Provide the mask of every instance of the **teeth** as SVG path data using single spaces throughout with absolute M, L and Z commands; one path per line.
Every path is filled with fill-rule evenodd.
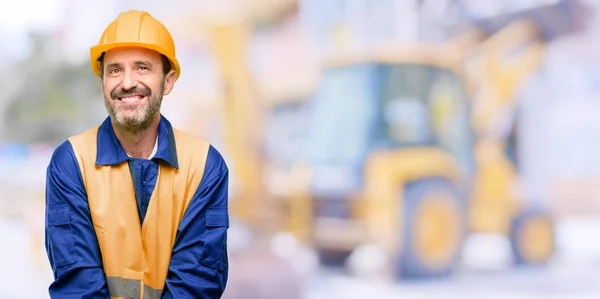
M 127 102 L 133 102 L 138 100 L 142 98 L 139 96 L 134 96 L 132 97 L 127 97 L 121 98 L 122 101 Z

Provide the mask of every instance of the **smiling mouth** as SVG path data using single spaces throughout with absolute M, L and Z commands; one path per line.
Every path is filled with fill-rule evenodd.
M 129 96 L 116 98 L 116 100 L 127 103 L 133 103 L 141 100 L 146 97 L 142 95 L 133 95 Z

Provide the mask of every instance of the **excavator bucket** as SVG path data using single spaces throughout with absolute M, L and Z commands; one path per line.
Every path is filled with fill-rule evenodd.
M 466 5 L 461 4 L 465 1 L 457 1 L 453 4 L 458 6 L 461 13 L 460 21 L 456 24 L 450 27 L 450 32 L 455 34 L 474 27 L 482 31 L 488 36 L 492 35 L 506 27 L 507 25 L 519 20 L 530 20 L 538 26 L 541 37 L 546 41 L 550 41 L 559 37 L 566 35 L 575 34 L 586 30 L 588 24 L 591 18 L 591 13 L 580 0 L 557 0 L 552 3 L 540 5 L 530 8 L 503 13 L 488 17 L 478 17 L 474 12 L 470 12 Z

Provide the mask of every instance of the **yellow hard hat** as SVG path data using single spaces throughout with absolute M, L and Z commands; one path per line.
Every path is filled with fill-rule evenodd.
M 173 39 L 166 27 L 156 19 L 146 12 L 134 10 L 130 10 L 119 15 L 117 19 L 110 23 L 103 33 L 98 44 L 90 49 L 90 58 L 91 66 L 95 74 L 100 77 L 100 63 L 98 60 L 105 51 L 120 47 L 142 47 L 148 49 L 154 50 L 164 55 L 170 60 L 172 68 L 176 71 L 176 80 L 180 74 L 180 66 L 176 58 L 175 47 Z

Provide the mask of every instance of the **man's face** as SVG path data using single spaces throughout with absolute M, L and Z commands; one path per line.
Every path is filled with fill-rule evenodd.
M 169 94 L 173 88 L 175 73 L 172 69 L 166 76 L 164 73 L 160 54 L 154 51 L 140 48 L 117 48 L 106 52 L 104 56 L 102 84 L 102 89 L 107 110 L 115 124 L 123 130 L 134 133 L 141 131 L 149 127 L 159 113 L 163 96 Z

